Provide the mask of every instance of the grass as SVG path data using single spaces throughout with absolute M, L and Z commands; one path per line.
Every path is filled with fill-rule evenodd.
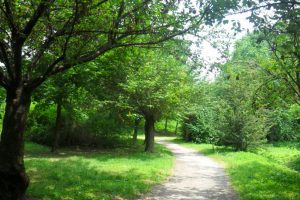
M 173 158 L 170 152 L 161 146 L 156 144 L 156 152 L 151 154 L 143 152 L 143 148 L 141 144 L 132 147 L 113 149 L 115 150 L 94 150 L 82 151 L 66 149 L 62 150 L 60 154 L 50 154 L 47 147 L 27 142 L 25 147 L 26 153 L 25 164 L 31 180 L 27 195 L 44 200 L 90 200 L 113 199 L 133 199 L 135 196 L 140 195 L 150 190 L 152 186 L 164 180 L 170 173 Z
M 155 130 L 158 132 L 162 132 L 162 134 L 165 130 L 165 120 L 162 120 L 155 123 Z M 168 120 L 167 131 L 169 133 L 174 134 L 176 127 L 176 121 L 174 120 Z M 177 133 L 180 134 L 181 130 L 181 126 L 179 122 L 177 129 Z
M 300 154 L 299 143 L 282 143 L 268 144 L 252 150 L 248 152 L 234 152 L 232 149 L 223 147 L 217 147 L 214 151 L 211 144 L 200 144 L 186 143 L 181 140 L 176 139 L 174 141 L 184 146 L 198 150 L 204 154 L 216 159 L 224 164 L 230 177 L 233 186 L 242 200 L 300 200 L 300 175 L 299 171 L 300 159 Z

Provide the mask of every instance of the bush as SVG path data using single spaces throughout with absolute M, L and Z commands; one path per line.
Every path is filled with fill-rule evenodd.
M 54 106 L 45 106 L 37 104 L 38 105 L 33 105 L 34 107 L 32 111 L 30 113 L 28 118 L 26 131 L 25 134 L 26 139 L 27 139 L 36 143 L 48 145 L 51 145 L 53 140 L 53 134 L 55 123 L 55 111 L 56 111 Z
M 124 122 L 122 122 L 120 116 L 113 109 L 105 110 L 96 110 L 90 113 L 84 113 L 82 110 L 78 111 L 68 108 L 68 110 L 64 109 L 62 111 L 59 142 L 60 146 L 88 146 L 108 148 L 119 147 L 123 142 L 123 138 L 128 136 L 130 132 Z M 52 145 L 54 139 L 54 135 L 56 115 L 56 107 L 52 105 L 45 106 L 37 104 L 31 112 L 29 116 L 26 132 L 26 138 L 33 142 L 50 146 Z
M 214 144 L 219 140 L 219 136 L 220 134 L 218 130 L 216 130 L 216 124 L 214 120 L 214 113 L 209 109 L 202 108 L 198 113 L 191 113 L 186 115 L 183 121 L 182 130 L 183 134 L 183 138 L 187 141 L 192 141 L 198 143 L 210 143 Z
M 219 143 L 222 145 L 232 146 L 237 151 L 243 150 L 247 150 L 249 147 L 258 145 L 266 141 L 266 136 L 268 132 L 267 118 L 261 113 L 237 112 L 239 113 L 230 113 L 226 116 L 225 120 L 221 122 L 222 124 L 220 127 L 224 134 Z
M 193 134 L 192 131 L 194 130 L 189 127 L 194 126 L 192 125 L 196 124 L 196 118 L 197 118 L 195 113 L 188 113 L 190 114 L 186 114 L 183 118 L 181 127 L 182 131 L 182 136 L 185 141 L 192 141 L 193 139 Z
M 269 124 L 266 112 L 262 110 L 253 111 L 250 107 L 245 104 L 241 104 L 237 106 L 233 106 L 226 101 L 219 100 L 218 103 L 214 102 L 209 106 L 207 105 L 200 108 L 197 112 L 186 114 L 182 122 L 183 134 L 183 138 L 187 141 L 192 141 L 198 143 L 206 143 L 229 146 L 233 147 L 236 151 L 245 150 L 249 147 L 258 145 L 266 141 L 266 136 L 270 127 Z

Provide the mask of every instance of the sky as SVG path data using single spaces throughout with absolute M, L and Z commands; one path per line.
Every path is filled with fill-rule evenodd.
M 237 14 L 226 17 L 229 22 L 228 24 L 220 24 L 215 27 L 207 27 L 207 30 L 203 34 L 206 39 L 202 41 L 200 45 L 196 45 L 197 38 L 193 36 L 189 36 L 186 38 L 195 42 L 191 47 L 192 52 L 198 56 L 201 61 L 206 67 L 202 67 L 200 71 L 200 77 L 209 80 L 213 80 L 217 74 L 217 70 L 212 70 L 210 66 L 211 66 L 215 63 L 225 62 L 226 60 L 225 58 L 221 58 L 222 54 L 217 49 L 212 46 L 212 43 L 220 44 L 220 41 L 224 41 L 229 44 L 229 53 L 233 53 L 234 49 L 235 42 L 240 39 L 244 36 L 249 32 L 253 31 L 253 25 L 246 19 L 250 13 L 240 13 L 242 14 Z M 241 32 L 237 33 L 233 30 L 232 20 L 239 21 L 241 25 Z M 218 30 L 220 37 L 214 40 L 214 30 Z

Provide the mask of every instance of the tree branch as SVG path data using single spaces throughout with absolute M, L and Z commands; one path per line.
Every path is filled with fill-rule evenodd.
M 300 2 L 299 2 L 292 0 L 290 1 L 277 2 L 271 3 L 265 3 L 262 5 L 250 6 L 250 8 L 241 10 L 241 11 L 236 12 L 228 14 L 229 15 L 225 15 L 228 16 L 238 14 L 240 14 L 248 12 L 252 12 L 256 10 L 260 10 L 260 9 L 268 7 L 266 8 L 268 8 L 281 5 L 290 5 L 291 7 L 295 5 L 300 5 Z
M 4 41 L 0 41 L 0 50 L 3 60 L 4 63 L 6 68 L 10 68 L 11 64 L 10 66 L 10 63 L 7 51 L 8 48 Z
M 11 1 L 5 0 L 4 1 L 5 11 L 3 8 L 2 11 L 3 11 L 5 15 L 9 26 L 11 30 L 13 36 L 17 36 L 18 34 L 18 28 L 14 20 L 14 18 L 11 8 Z
M 33 56 L 32 61 L 29 68 L 32 70 L 39 60 L 44 54 L 44 53 L 58 37 L 67 35 L 68 37 L 67 41 L 69 41 L 74 31 L 74 28 L 78 13 L 78 4 L 77 2 L 76 9 L 76 17 L 72 16 L 67 20 L 61 29 L 57 31 L 53 34 L 47 37 L 47 38 L 43 44 L 39 47 L 35 55 Z M 63 49 L 66 49 L 67 45 L 66 44 L 68 43 L 65 43 L 65 48 Z M 66 31 L 70 29 L 71 26 L 71 31 L 69 32 Z M 65 51 L 66 53 L 66 50 L 64 50 Z M 73 17 L 73 21 L 72 19 Z
M 9 83 L 8 79 L 5 74 L 4 74 L 2 70 L 0 70 L 0 85 L 6 89 L 10 88 L 9 87 Z
M 36 10 L 29 21 L 28 22 L 25 26 L 25 27 L 22 32 L 23 33 L 24 41 L 25 41 L 28 36 L 29 36 L 33 29 L 36 24 L 41 16 L 44 14 L 49 5 L 53 3 L 55 1 L 53 0 L 42 0 L 38 6 Z
M 164 24 L 159 27 L 155 27 L 158 29 L 157 32 L 152 32 L 148 30 L 135 30 L 139 32 L 126 32 L 118 37 L 117 34 L 121 33 L 118 30 L 122 19 L 126 18 L 130 13 L 135 12 L 152 0 L 143 0 L 140 5 L 135 6 L 127 12 L 123 14 L 125 7 L 124 2 L 120 4 L 116 18 L 113 22 L 112 27 L 109 29 L 110 31 L 103 33 L 108 36 L 105 42 L 101 42 L 99 47 L 91 51 L 84 53 L 78 52 L 78 55 L 73 55 L 71 60 L 64 55 L 68 48 L 68 42 L 71 37 L 76 37 L 76 33 L 82 30 L 75 30 L 74 31 L 72 27 L 71 30 L 64 31 L 60 34 L 64 35 L 68 34 L 66 41 L 64 46 L 62 55 L 52 62 L 52 64 L 48 65 L 46 72 L 39 77 L 34 79 L 28 83 L 28 87 L 33 88 L 37 87 L 39 85 L 49 77 L 62 71 L 64 71 L 76 65 L 82 64 L 93 60 L 106 52 L 111 49 L 120 47 L 135 46 L 145 46 L 158 44 L 171 39 L 179 35 L 184 34 L 188 32 L 192 29 L 196 27 L 202 22 L 206 15 L 209 10 L 209 2 L 208 4 L 200 15 L 194 17 L 194 18 L 198 17 L 196 22 L 191 25 L 187 28 L 180 30 L 174 28 L 175 30 L 168 28 L 169 24 Z M 131 36 L 140 34 L 148 34 L 152 37 L 148 38 L 143 38 L 147 41 L 143 42 L 140 42 L 136 40 L 132 40 Z M 180 25 L 184 26 L 186 21 L 193 19 L 193 17 L 180 21 Z M 42 48 L 40 53 L 37 54 L 39 58 L 47 48 Z M 75 19 L 73 23 L 67 22 L 66 26 L 74 27 Z M 166 31 L 166 33 L 159 35 L 157 34 L 162 33 L 158 30 Z M 125 41 L 124 39 L 130 37 L 130 40 Z M 47 41 L 45 46 L 49 45 Z M 54 38 L 59 35 L 55 35 Z M 36 63 L 37 61 L 33 62 Z

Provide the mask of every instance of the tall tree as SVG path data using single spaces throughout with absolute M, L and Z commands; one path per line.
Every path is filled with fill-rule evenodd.
M 136 69 L 131 71 L 127 77 L 127 82 L 121 85 L 124 91 L 120 98 L 121 101 L 143 116 L 145 120 L 145 151 L 150 152 L 154 151 L 154 124 L 162 114 L 179 106 L 185 95 L 186 90 L 186 84 L 189 80 L 186 66 L 184 65 L 173 56 L 162 52 L 162 48 L 157 50 L 149 50 L 139 54 L 138 59 L 142 61 Z

